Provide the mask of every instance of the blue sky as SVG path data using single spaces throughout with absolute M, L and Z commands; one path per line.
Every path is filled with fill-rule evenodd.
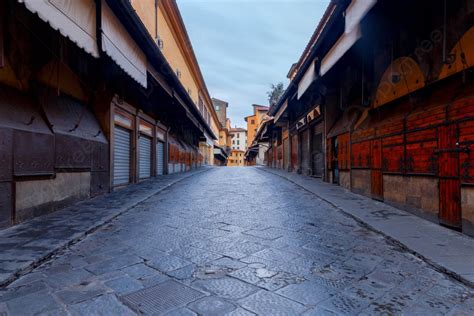
M 329 1 L 325 0 L 177 0 L 178 4 L 209 91 L 212 96 L 229 102 L 228 114 L 234 126 L 246 127 L 244 117 L 252 114 L 252 104 L 268 105 L 266 92 L 270 89 L 270 84 L 282 81 L 286 86 L 288 82 L 286 75 L 292 63 L 297 61 L 319 21 Z

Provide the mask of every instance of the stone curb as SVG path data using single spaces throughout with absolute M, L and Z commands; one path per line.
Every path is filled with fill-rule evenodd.
M 96 222 L 86 230 L 72 235 L 70 239 L 59 245 L 47 253 L 41 256 L 35 260 L 28 263 L 14 272 L 8 277 L 0 280 L 0 290 L 2 290 L 22 276 L 30 272 L 41 265 L 53 256 L 57 254 L 87 237 L 90 234 L 96 231 L 116 218 L 126 213 L 153 196 L 192 176 L 211 170 L 211 168 L 205 168 L 187 173 L 183 177 L 169 183 L 148 194 L 138 201 L 122 209 L 119 209 L 118 212 L 112 215 L 105 216 L 105 218 Z
M 314 192 L 308 189 L 304 186 L 281 174 L 274 172 L 270 169 L 265 167 L 257 167 L 257 169 L 280 177 L 294 184 L 308 192 L 314 195 L 325 202 L 329 204 L 347 216 L 353 219 L 360 224 L 366 228 L 383 236 L 388 240 L 401 248 L 406 251 L 414 255 L 436 270 L 449 276 L 469 287 L 474 289 L 474 282 L 471 281 L 463 277 L 463 276 L 452 270 L 431 260 L 417 251 L 411 248 L 401 241 L 387 234 L 383 231 L 374 227 L 361 218 L 351 213 L 333 202 Z

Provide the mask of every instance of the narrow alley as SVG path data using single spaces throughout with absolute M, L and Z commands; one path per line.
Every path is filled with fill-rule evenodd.
M 50 315 L 132 315 L 136 313 L 176 315 L 284 315 L 377 314 L 472 315 L 474 311 L 474 290 L 435 270 L 429 265 L 300 187 L 261 168 L 229 168 L 210 168 L 187 178 L 150 197 L 47 260 L 0 291 L 0 315 L 31 315 L 40 313 Z

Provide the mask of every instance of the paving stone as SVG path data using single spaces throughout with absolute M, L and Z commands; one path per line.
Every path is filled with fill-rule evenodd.
M 322 286 L 318 283 L 309 281 L 307 281 L 297 284 L 291 284 L 283 288 L 276 291 L 276 293 L 280 295 L 301 303 L 305 305 L 315 305 L 322 301 L 327 299 L 337 292 L 333 289 Z
M 266 315 L 293 315 L 302 313 L 306 309 L 303 305 L 276 294 L 263 290 L 258 291 L 258 292 L 238 301 L 239 305 L 246 309 L 257 314 Z
M 50 290 L 49 289 L 49 287 L 42 280 L 38 280 L 40 281 L 37 281 L 16 287 L 9 288 L 3 293 L 0 292 L 0 302 L 2 302 L 10 300 L 16 298 L 20 298 L 27 295 L 38 292 L 42 292 Z
M 301 311 L 308 315 L 355 314 L 453 314 L 474 314 L 474 291 L 432 269 L 421 260 L 335 210 L 332 206 L 288 182 L 254 168 L 215 168 L 158 194 L 113 220 L 111 224 L 88 235 L 84 239 L 53 256 L 39 267 L 0 291 L 0 310 L 8 308 L 6 302 L 19 299 L 17 306 L 27 305 L 31 295 L 50 295 L 58 305 L 44 298 L 44 314 L 109 314 L 114 315 L 132 313 L 120 300 L 124 296 L 156 286 L 161 286 L 160 298 L 170 294 L 169 282 L 178 282 L 179 288 L 200 293 L 182 304 L 169 305 L 165 312 L 174 315 L 195 315 L 188 305 L 208 295 L 238 307 L 226 314 L 234 315 L 259 313 L 296 314 Z M 32 243 L 26 252 L 20 245 L 42 238 L 52 240 L 66 236 L 69 230 L 87 229 L 90 221 L 95 221 L 102 211 L 113 213 L 113 209 L 139 201 L 127 195 L 151 192 L 155 183 L 138 184 L 132 193 L 129 188 L 113 193 L 99 205 L 94 199 L 73 210 L 66 221 L 60 216 L 54 217 L 54 223 L 39 219 L 38 227 L 14 227 L 7 242 L 0 230 L 0 273 L 15 270 L 43 252 L 47 242 Z M 358 209 L 371 208 L 365 198 L 359 199 Z M 103 299 L 106 306 L 100 309 L 97 302 Z M 172 298 L 179 298 L 182 292 L 176 291 Z M 349 197 L 344 195 L 340 199 L 348 203 Z M 249 305 L 236 306 L 244 301 Z M 32 297 L 34 307 L 38 301 Z M 237 181 L 229 183 L 229 177 Z M 332 296 L 324 299 L 329 292 Z
M 227 316 L 251 316 L 255 315 L 255 314 L 244 309 L 239 307 L 234 310 L 230 312 L 225 314 Z
M 72 305 L 68 307 L 68 310 L 74 315 L 80 316 L 85 315 L 118 315 L 131 316 L 136 314 L 117 300 L 115 296 L 110 294 L 106 294 L 93 299 L 93 300 L 88 301 Z
M 106 282 L 105 283 L 106 286 L 110 288 L 118 295 L 122 295 L 130 293 L 143 288 L 143 287 L 142 283 L 132 278 L 127 276 L 124 276 L 119 278 L 110 280 Z
M 128 266 L 132 266 L 143 261 L 139 257 L 132 255 L 126 254 L 121 256 L 111 259 L 103 261 L 88 265 L 84 269 L 97 275 L 103 274 L 109 272 L 116 270 L 122 269 Z
M 212 293 L 224 298 L 233 299 L 238 299 L 247 296 L 252 293 L 257 292 L 258 288 L 252 285 L 236 279 L 228 277 L 224 278 L 203 280 L 200 280 L 193 282 L 193 286 L 200 288 L 204 290 Z
M 71 304 L 76 303 L 87 300 L 100 295 L 104 294 L 107 290 L 102 284 L 94 281 L 90 283 L 85 282 L 80 284 L 55 293 L 55 294 L 60 300 L 66 304 L 70 305 Z
M 229 273 L 229 275 L 236 278 L 248 283 L 255 284 L 256 284 L 261 280 L 256 274 L 256 270 L 249 267 L 245 267 L 243 268 Z
M 196 266 L 193 264 L 191 264 L 175 270 L 168 272 L 168 274 L 169 276 L 179 280 L 189 279 L 192 278 L 193 275 L 196 269 Z
M 215 265 L 233 269 L 240 269 L 246 266 L 246 264 L 241 262 L 227 257 L 224 257 L 217 260 L 212 261 L 212 264 Z
M 337 294 L 319 304 L 320 307 L 339 314 L 352 314 L 350 315 L 356 314 L 366 307 L 370 304 L 370 300 L 363 300 L 345 295 L 341 294 Z
M 149 267 L 142 263 L 141 263 L 133 265 L 124 268 L 120 270 L 125 273 L 131 277 L 138 280 L 139 279 L 143 279 L 151 277 L 156 275 L 160 272 L 154 269 Z
M 51 294 L 45 291 L 33 293 L 6 301 L 6 305 L 9 313 L 13 315 L 32 315 L 45 313 L 56 310 L 60 309 L 61 305 L 55 300 Z
M 147 264 L 163 272 L 166 272 L 176 270 L 186 266 L 190 264 L 190 262 L 175 256 L 174 256 L 167 255 L 160 258 L 157 258 L 150 261 Z
M 211 316 L 215 315 L 217 316 L 226 314 L 236 309 L 236 306 L 225 300 L 221 298 L 213 296 L 208 296 L 210 297 L 205 297 L 188 305 L 190 309 L 201 315 L 207 315 Z

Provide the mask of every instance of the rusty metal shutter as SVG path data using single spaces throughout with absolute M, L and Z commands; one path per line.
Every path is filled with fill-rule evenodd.
M 115 126 L 114 133 L 114 169 L 113 182 L 114 186 L 126 184 L 130 183 L 130 166 L 131 132 L 121 127 Z
M 157 175 L 163 175 L 164 173 L 164 143 L 159 141 L 158 140 L 156 147 L 156 157 L 157 155 L 156 165 Z
M 152 145 L 152 139 L 143 135 L 141 135 L 139 139 L 139 179 L 143 179 L 151 177 Z

